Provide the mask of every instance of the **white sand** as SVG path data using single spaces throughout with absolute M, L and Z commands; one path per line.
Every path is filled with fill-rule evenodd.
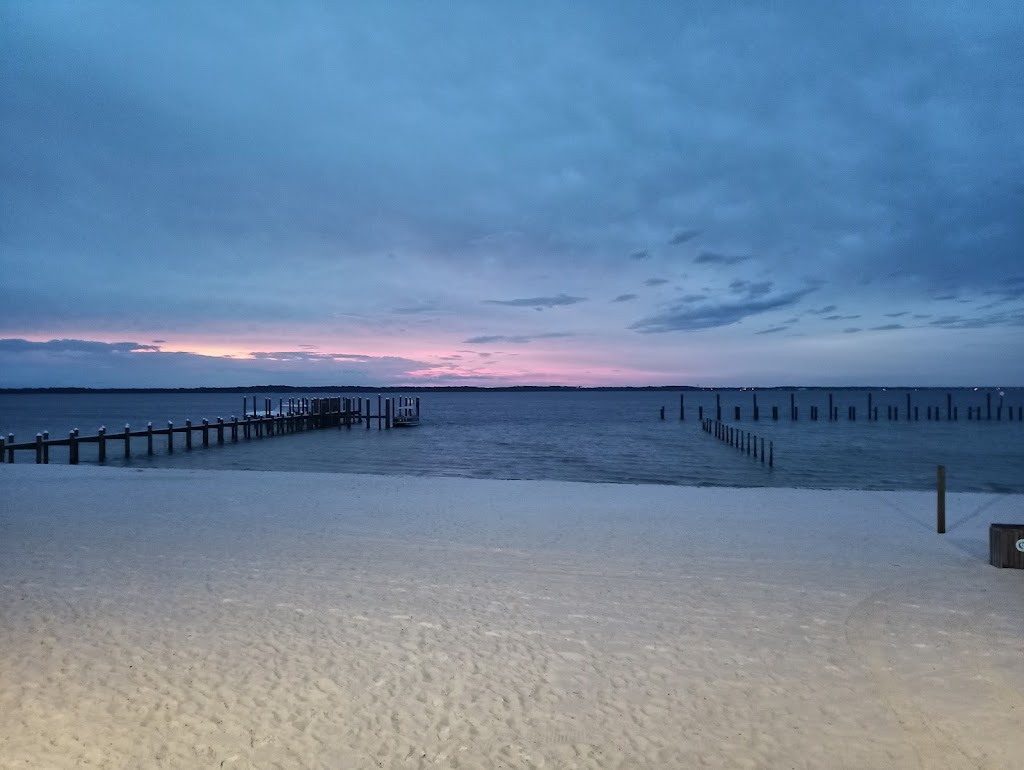
M 686 768 L 1019 768 L 1024 766 L 1024 572 L 987 566 L 988 522 L 1024 519 L 1022 496 L 950 495 L 947 536 L 934 535 L 934 496 L 920 493 L 747 490 L 331 475 L 0 466 L 0 768 L 405 768 L 409 767 Z

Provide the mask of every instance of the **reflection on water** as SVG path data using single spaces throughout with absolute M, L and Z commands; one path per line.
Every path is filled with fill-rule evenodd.
M 181 439 L 173 456 L 164 455 L 165 442 L 158 442 L 154 458 L 144 455 L 145 439 L 137 439 L 131 465 L 142 466 L 461 476 L 468 477 L 700 485 L 933 489 L 936 464 L 946 464 L 949 489 L 1024 493 L 1024 423 L 1016 420 L 1024 395 L 1019 389 L 1004 390 L 1002 420 L 995 420 L 1001 391 L 950 390 L 959 420 L 926 421 L 927 406 L 946 416 L 946 391 L 912 391 L 912 406 L 919 407 L 919 421 L 906 421 L 906 391 L 873 391 L 872 405 L 880 412 L 878 422 L 866 420 L 867 392 L 833 390 L 839 421 L 827 421 L 828 391 L 796 391 L 799 421 L 789 420 L 789 391 L 758 391 L 761 421 L 751 421 L 751 392 L 721 391 L 722 414 L 729 424 L 775 442 L 775 467 L 771 470 L 699 430 L 698 407 L 714 417 L 716 393 L 709 391 L 685 392 L 686 421 L 680 422 L 678 392 L 503 392 L 422 394 L 423 424 L 417 428 L 367 431 L 360 427 L 295 434 L 205 448 L 184 452 Z M 187 393 L 181 394 L 0 395 L 0 429 L 25 442 L 46 428 L 53 437 L 65 437 L 72 427 L 91 435 L 103 424 L 114 434 L 127 422 L 139 430 L 151 419 L 156 427 L 241 414 L 242 395 Z M 108 450 L 109 464 L 124 464 L 118 443 Z M 96 445 L 82 446 L 82 463 L 95 462 Z M 50 462 L 67 462 L 67 449 L 53 448 Z M 982 420 L 967 420 L 967 407 L 979 408 Z M 898 421 L 887 420 L 888 407 L 899 407 Z M 809 421 L 811 405 L 819 407 L 819 421 Z M 847 420 L 849 406 L 857 407 L 857 421 Z M 771 420 L 772 406 L 778 406 L 779 421 Z M 741 421 L 733 420 L 736 405 L 741 407 Z M 661 406 L 666 407 L 666 420 L 658 420 Z M 991 399 L 993 420 L 986 420 Z M 287 397 L 324 395 L 310 392 Z M 26 452 L 18 462 L 31 461 Z

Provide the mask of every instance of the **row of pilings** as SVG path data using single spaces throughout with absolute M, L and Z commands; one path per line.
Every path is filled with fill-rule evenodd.
M 713 437 L 747 455 L 756 461 L 760 459 L 761 464 L 770 467 L 774 467 L 774 441 L 767 441 L 767 449 L 765 438 L 726 424 L 719 420 L 714 420 L 707 418 L 701 421 L 702 430 Z

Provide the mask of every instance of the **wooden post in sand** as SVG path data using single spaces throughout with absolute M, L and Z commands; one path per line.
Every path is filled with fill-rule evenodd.
M 105 427 L 100 427 L 98 431 L 98 461 L 101 463 L 105 462 L 106 456 L 105 432 Z
M 945 534 L 946 530 L 945 511 L 945 469 L 944 465 L 938 465 L 937 470 L 937 534 Z
M 152 456 L 153 452 L 153 429 L 152 422 L 148 422 L 147 427 L 147 454 Z
M 79 434 L 77 429 L 74 429 L 69 432 L 69 464 L 76 465 L 79 463 L 79 453 L 78 436 Z
M 130 438 L 131 434 L 130 429 L 130 424 L 126 423 L 124 431 L 124 455 L 125 459 L 130 459 Z

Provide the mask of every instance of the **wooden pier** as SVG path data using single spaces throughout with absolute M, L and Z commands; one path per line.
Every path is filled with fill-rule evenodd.
M 0 439 L 0 462 L 15 463 L 16 452 L 33 452 L 36 464 L 49 464 L 51 447 L 68 447 L 68 460 L 71 465 L 79 464 L 81 445 L 97 444 L 97 462 L 106 463 L 109 442 L 120 442 L 124 459 L 132 458 L 134 447 L 142 446 L 142 452 L 150 456 L 154 454 L 156 441 L 165 442 L 166 454 L 174 454 L 176 447 L 175 436 L 183 437 L 184 445 L 178 447 L 190 452 L 197 436 L 204 448 L 210 445 L 211 437 L 219 445 L 315 430 L 363 425 L 368 431 L 376 421 L 377 430 L 391 430 L 398 415 L 420 418 L 420 399 L 405 397 L 383 398 L 378 394 L 375 415 L 369 397 L 295 398 L 279 399 L 276 412 L 271 399 L 264 398 L 262 408 L 258 408 L 255 396 L 250 407 L 248 397 L 243 399 L 242 417 L 218 418 L 212 424 L 207 418 L 195 423 L 189 418 L 182 427 L 169 422 L 166 427 L 154 428 L 152 421 L 142 430 L 133 430 L 127 423 L 122 430 L 108 432 L 106 427 L 100 427 L 95 435 L 82 436 L 77 428 L 70 431 L 67 438 L 51 438 L 48 431 L 37 433 L 34 441 L 17 443 L 13 434 Z

